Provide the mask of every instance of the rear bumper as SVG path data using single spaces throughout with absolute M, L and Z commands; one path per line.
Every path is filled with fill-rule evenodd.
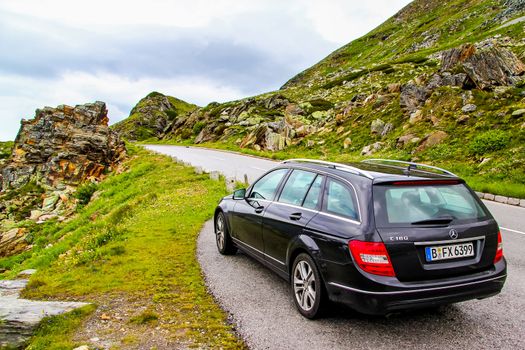
M 506 279 L 506 268 L 502 268 L 497 274 L 480 279 L 459 281 L 449 284 L 429 285 L 422 287 L 379 291 L 365 290 L 333 282 L 327 283 L 327 289 L 331 300 L 343 303 L 349 306 L 353 309 L 364 314 L 381 315 L 401 310 L 430 307 L 464 301 L 474 299 L 481 299 L 496 295 L 500 292 Z

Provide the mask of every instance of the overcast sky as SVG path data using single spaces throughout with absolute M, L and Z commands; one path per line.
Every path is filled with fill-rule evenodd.
M 0 0 L 0 140 L 14 140 L 21 120 L 33 118 L 35 108 L 65 104 L 73 105 L 100 100 L 107 103 L 111 123 L 124 119 L 137 101 L 152 91 L 159 91 L 203 106 L 213 101 L 228 101 L 277 89 L 292 76 L 314 64 L 339 47 L 365 34 L 411 1 L 405 0 L 194 0 L 189 1 L 169 0 L 98 0 L 82 1 L 60 0 Z

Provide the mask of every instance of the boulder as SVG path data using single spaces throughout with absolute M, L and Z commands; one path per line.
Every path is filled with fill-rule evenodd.
M 463 113 L 467 113 L 474 112 L 477 108 L 478 107 L 474 104 L 468 104 L 464 106 L 463 105 L 462 109 L 461 109 Z
M 343 142 L 343 147 L 344 149 L 348 149 L 352 143 L 351 139 L 350 138 L 346 138 Z
M 385 124 L 381 119 L 377 119 L 371 122 L 371 133 L 374 134 L 380 134 L 382 133 L 385 126 Z
M 384 145 L 384 143 L 382 142 L 377 142 L 372 144 L 371 144 L 364 147 L 361 152 L 361 155 L 369 156 L 371 155 L 382 148 Z
M 441 143 L 448 135 L 446 132 L 442 131 L 435 131 L 425 137 L 422 142 L 416 150 L 416 152 L 420 152 L 430 147 L 432 147 Z
M 28 249 L 29 245 L 25 239 L 28 232 L 26 228 L 14 228 L 4 233 L 0 233 L 0 257 L 12 255 L 20 253 Z
M 406 111 L 410 113 L 415 111 L 424 105 L 425 101 L 430 97 L 431 91 L 425 87 L 414 84 L 409 82 L 401 87 L 400 100 L 400 106 Z
M 444 51 L 441 56 L 441 72 L 462 70 L 475 85 L 481 89 L 487 89 L 496 86 L 502 86 L 514 84 L 521 79 L 519 77 L 525 72 L 525 64 L 511 51 L 505 48 L 494 45 L 484 45 L 480 48 L 470 44 L 466 44 L 459 47 Z
M 511 115 L 513 117 L 518 118 L 524 115 L 525 115 L 525 109 L 520 109 L 513 111 Z

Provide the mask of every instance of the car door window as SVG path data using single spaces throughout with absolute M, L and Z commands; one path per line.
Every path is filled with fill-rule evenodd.
M 303 205 L 303 207 L 310 209 L 315 209 L 318 207 L 319 199 L 319 195 L 321 191 L 323 179 L 323 176 L 319 175 L 318 175 L 311 186 L 305 199 Z
M 302 204 L 305 197 L 310 187 L 316 176 L 316 174 L 308 171 L 299 170 L 295 169 L 291 174 L 287 180 L 286 184 L 284 186 L 278 201 L 284 203 L 300 206 Z
M 338 181 L 337 180 L 329 179 L 325 188 L 325 200 L 323 206 L 323 210 L 329 213 L 341 216 L 354 220 L 358 220 L 358 212 L 355 198 L 349 187 Z
M 276 193 L 279 185 L 281 181 L 288 171 L 288 169 L 278 169 L 267 174 L 256 182 L 253 187 L 250 193 L 249 198 L 270 200 L 273 200 Z

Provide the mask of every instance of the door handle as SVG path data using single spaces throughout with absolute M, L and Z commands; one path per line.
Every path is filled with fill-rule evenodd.
M 297 213 L 293 213 L 288 217 L 292 220 L 297 221 L 301 219 L 302 215 L 303 214 L 299 212 Z
M 256 208 L 255 209 L 255 213 L 262 213 L 264 209 L 264 206 L 260 206 Z

